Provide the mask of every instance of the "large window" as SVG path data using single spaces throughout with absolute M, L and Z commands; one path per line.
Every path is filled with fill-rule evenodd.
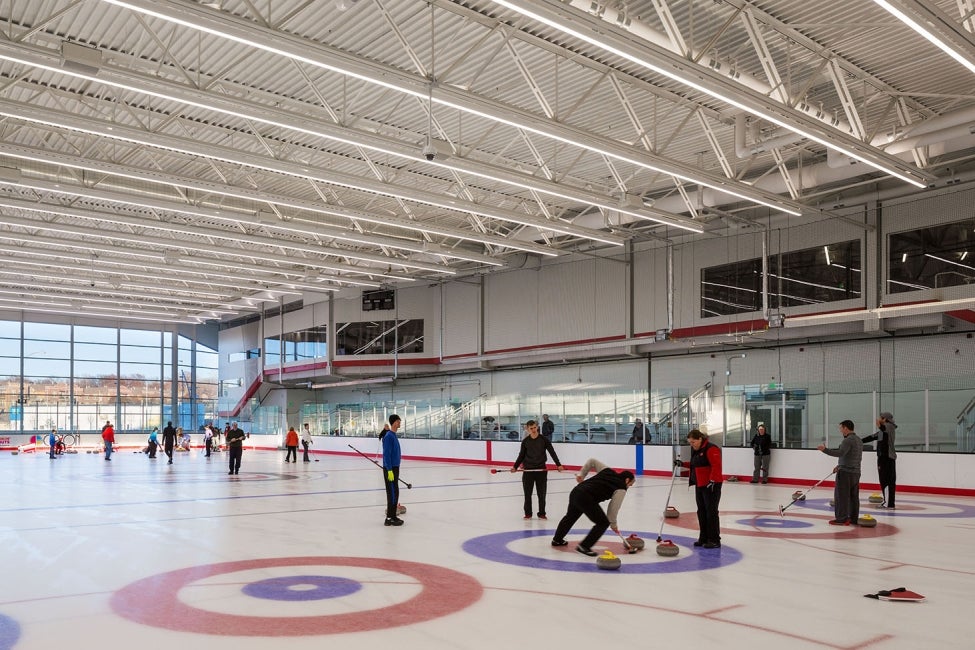
M 970 219 L 964 221 L 889 235 L 889 247 L 887 293 L 896 293 L 971 284 L 975 281 L 975 223 Z
M 861 294 L 861 256 L 859 239 L 784 253 L 768 258 L 768 306 L 773 309 L 825 303 L 858 298 Z M 762 259 L 756 258 L 702 269 L 701 317 L 709 317 L 761 311 L 762 307 Z
M 174 373 L 171 332 L 9 321 L 0 322 L 0 431 L 47 431 L 54 427 L 66 431 L 98 431 L 106 420 L 111 420 L 118 431 L 143 431 L 171 419 L 182 426 L 195 428 L 212 415 L 217 391 L 217 353 L 186 337 L 179 337 L 179 360 L 189 362 L 175 367 L 183 372 Z M 178 397 L 179 409 L 174 409 L 172 378 L 178 374 L 189 382 Z
M 327 357 L 327 326 L 323 325 L 284 334 L 283 346 L 279 336 L 270 336 L 265 339 L 266 364 L 270 366 L 283 362 L 301 361 Z M 247 351 L 246 358 L 252 358 L 251 351 Z

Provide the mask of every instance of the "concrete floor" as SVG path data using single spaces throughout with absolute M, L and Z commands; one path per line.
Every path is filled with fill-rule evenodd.
M 48 650 L 60 647 L 235 650 L 337 647 L 439 649 L 649 647 L 926 649 L 975 647 L 975 553 L 975 499 L 899 494 L 896 512 L 876 510 L 863 493 L 864 509 L 880 522 L 876 529 L 829 527 L 829 490 L 816 489 L 780 517 L 777 506 L 789 503 L 794 487 L 726 483 L 722 503 L 723 548 L 697 551 L 693 492 L 678 482 L 671 502 L 683 514 L 666 522 L 663 535 L 681 548 L 677 557 L 659 557 L 655 544 L 670 480 L 640 477 L 628 495 L 619 520 L 624 531 L 646 538 L 646 551 L 625 555 L 620 539 L 608 533 L 597 547 L 614 551 L 623 561 L 620 571 L 604 571 L 573 549 L 589 524 L 583 518 L 561 550 L 548 544 L 575 482 L 570 472 L 549 474 L 548 520 L 523 520 L 520 478 L 480 466 L 406 461 L 401 476 L 415 485 L 400 496 L 407 509 L 404 527 L 384 527 L 381 473 L 362 457 L 313 456 L 316 462 L 284 464 L 283 453 L 247 450 L 239 477 L 227 476 L 226 454 L 178 453 L 173 465 L 125 450 L 106 463 L 100 455 L 80 453 L 51 460 L 44 454 L 0 454 L 0 486 L 5 497 L 0 514 L 0 538 L 6 561 L 0 595 L 0 650 Z M 864 594 L 903 586 L 928 596 L 924 603 L 893 603 L 864 598 Z

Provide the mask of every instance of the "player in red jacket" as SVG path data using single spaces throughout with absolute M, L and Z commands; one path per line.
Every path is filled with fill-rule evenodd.
M 690 470 L 689 479 L 690 484 L 695 486 L 699 527 L 699 537 L 694 546 L 709 549 L 720 548 L 719 505 L 723 480 L 722 467 L 722 456 L 720 447 L 708 441 L 708 435 L 696 429 L 688 433 L 687 439 L 692 451 L 689 463 Z

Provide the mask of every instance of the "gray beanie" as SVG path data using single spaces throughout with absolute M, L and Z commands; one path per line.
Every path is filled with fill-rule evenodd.
M 881 412 L 879 415 L 880 418 L 892 424 L 896 425 L 893 414 L 889 412 Z

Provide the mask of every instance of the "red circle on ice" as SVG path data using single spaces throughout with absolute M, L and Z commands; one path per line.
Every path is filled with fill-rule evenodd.
M 273 637 L 323 635 L 378 630 L 424 622 L 459 611 L 478 601 L 483 593 L 483 586 L 472 577 L 440 566 L 387 559 L 344 557 L 295 557 L 248 560 L 213 564 L 178 570 L 149 577 L 130 584 L 115 593 L 111 599 L 111 607 L 118 615 L 137 623 L 171 630 L 223 636 L 254 636 Z M 300 617 L 243 616 L 232 614 L 219 614 L 183 603 L 178 596 L 179 591 L 195 582 L 223 574 L 276 567 L 307 567 L 316 565 L 361 567 L 398 573 L 410 578 L 423 587 L 419 594 L 402 602 L 385 605 L 375 610 Z

